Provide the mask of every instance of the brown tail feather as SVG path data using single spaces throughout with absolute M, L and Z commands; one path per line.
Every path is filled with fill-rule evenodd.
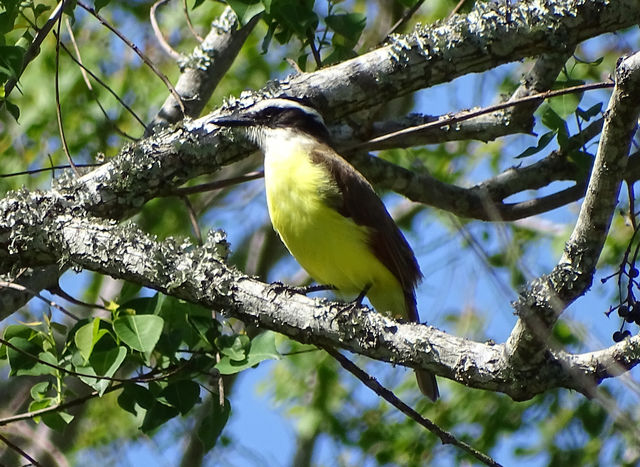
M 428 397 L 434 402 L 438 399 L 439 395 L 439 391 L 435 375 L 428 371 L 424 370 L 415 370 L 416 377 L 419 388 L 422 393 L 423 394 Z

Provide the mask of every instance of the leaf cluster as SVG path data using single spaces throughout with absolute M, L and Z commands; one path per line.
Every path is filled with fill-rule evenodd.
M 41 420 L 52 429 L 63 430 L 74 418 L 64 407 L 77 396 L 69 389 L 68 378 L 77 378 L 92 389 L 98 398 L 115 389 L 122 389 L 117 400 L 120 407 L 141 420 L 140 429 L 147 434 L 178 415 L 185 416 L 200 402 L 201 389 L 217 392 L 217 388 L 208 388 L 207 381 L 215 381 L 222 375 L 230 375 L 254 366 L 266 359 L 280 358 L 275 346 L 273 333 L 262 333 L 252 341 L 244 334 L 223 333 L 221 324 L 212 317 L 211 312 L 195 305 L 156 293 L 153 297 L 132 298 L 119 304 L 111 302 L 106 305 L 110 316 L 80 319 L 71 327 L 50 320 L 46 314 L 44 321 L 10 325 L 4 331 L 0 355 L 8 363 L 11 376 L 26 376 L 37 377 L 30 391 L 31 399 L 28 409 L 35 421 Z M 212 448 L 230 413 L 229 400 L 225 400 L 200 428 L 199 435 L 205 446 Z M 127 293 L 134 292 L 136 288 L 127 288 Z

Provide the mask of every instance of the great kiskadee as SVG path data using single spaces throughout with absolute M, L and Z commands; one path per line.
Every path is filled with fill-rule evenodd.
M 214 118 L 210 122 L 221 126 L 240 127 L 245 135 L 262 149 L 264 156 L 264 174 L 268 209 L 273 226 L 290 252 L 311 277 L 320 284 L 333 286 L 341 296 L 359 296 L 364 290 L 376 311 L 419 323 L 414 287 L 423 276 L 410 246 L 370 184 L 358 171 L 332 148 L 329 133 L 322 117 L 316 110 L 296 100 L 279 98 L 264 100 L 232 115 Z M 424 394 L 435 401 L 439 395 L 435 376 L 426 370 L 416 370 L 418 385 Z

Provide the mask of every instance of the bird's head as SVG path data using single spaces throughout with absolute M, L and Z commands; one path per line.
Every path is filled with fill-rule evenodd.
M 302 133 L 327 143 L 330 141 L 329 133 L 322 117 L 318 111 L 300 101 L 289 98 L 276 98 L 272 99 L 266 99 L 229 115 L 215 117 L 209 121 L 219 126 L 241 128 L 252 141 L 260 146 L 264 145 L 266 139 L 277 132 L 283 130 L 298 133 Z

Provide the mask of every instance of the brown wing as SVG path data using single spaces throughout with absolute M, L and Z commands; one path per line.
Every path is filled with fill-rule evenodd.
M 410 246 L 370 184 L 355 168 L 328 146 L 324 146 L 311 154 L 312 160 L 325 165 L 335 178 L 340 193 L 332 196 L 329 200 L 337 211 L 344 216 L 351 218 L 357 224 L 369 227 L 370 231 L 369 242 L 376 256 L 400 282 L 404 292 L 408 319 L 414 322 L 419 322 L 414 287 L 422 277 L 417 261 Z

